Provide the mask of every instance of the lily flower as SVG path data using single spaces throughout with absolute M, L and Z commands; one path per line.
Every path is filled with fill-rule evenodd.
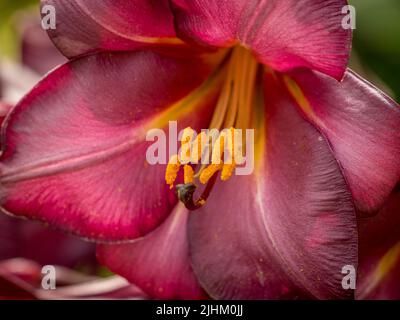
M 157 298 L 271 299 L 313 298 L 324 299 L 354 298 L 354 291 L 342 287 L 342 268 L 349 265 L 358 268 L 358 236 L 356 212 L 371 214 L 382 206 L 400 177 L 400 108 L 392 99 L 347 68 L 351 44 L 351 30 L 342 27 L 344 0 L 129 0 L 45 0 L 42 5 L 53 5 L 57 14 L 57 27 L 48 31 L 57 48 L 71 60 L 48 75 L 12 110 L 3 128 L 0 182 L 0 202 L 3 209 L 15 215 L 43 221 L 68 232 L 98 242 L 98 258 L 113 271 L 137 285 L 148 295 Z M 169 121 L 177 121 L 179 129 L 255 129 L 255 169 L 252 175 L 218 178 L 220 167 L 207 182 L 207 194 L 196 201 L 192 186 L 201 184 L 186 166 L 186 182 L 179 173 L 172 179 L 166 165 L 150 165 L 146 160 L 146 151 L 150 145 L 145 134 L 153 128 L 167 129 Z M 169 183 L 187 183 L 180 201 L 165 180 Z

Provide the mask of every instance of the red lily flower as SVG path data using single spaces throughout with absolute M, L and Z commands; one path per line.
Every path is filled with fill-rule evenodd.
M 358 242 L 356 211 L 371 213 L 380 208 L 400 178 L 400 132 L 400 108 L 393 100 L 346 68 L 351 44 L 351 31 L 343 29 L 341 8 L 348 3 L 343 0 L 171 0 L 150 1 L 106 0 L 71 1 L 49 0 L 42 3 L 56 6 L 58 28 L 48 31 L 54 43 L 71 61 L 48 75 L 14 108 L 3 130 L 3 153 L 1 159 L 1 206 L 14 214 L 44 221 L 80 236 L 102 242 L 136 240 L 132 243 L 99 246 L 98 256 L 110 269 L 138 285 L 150 296 L 162 298 L 202 298 L 206 294 L 215 299 L 259 298 L 352 298 L 355 292 L 342 288 L 342 266 L 357 266 Z M 153 128 L 166 128 L 169 120 L 178 120 L 179 130 L 189 126 L 197 131 L 208 128 L 255 128 L 256 170 L 251 176 L 234 176 L 229 181 L 216 183 L 206 203 L 196 212 L 188 212 L 164 182 L 165 165 L 150 166 L 146 162 L 146 132 Z

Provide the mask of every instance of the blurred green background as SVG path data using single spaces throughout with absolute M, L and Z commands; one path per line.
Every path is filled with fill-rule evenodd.
M 351 67 L 365 76 L 372 82 L 379 86 L 400 101 L 400 0 L 349 0 L 350 4 L 355 6 L 357 11 L 357 28 L 354 33 L 353 52 L 351 63 Z M 38 12 L 38 4 L 39 0 L 0 0 L 0 54 L 18 59 L 18 43 L 16 36 L 15 18 L 13 18 L 13 14 L 22 8 L 30 7 Z
M 357 69 L 362 68 L 362 70 L 370 80 L 378 85 L 379 79 L 393 92 L 395 98 L 400 102 L 400 0 L 350 0 L 349 2 L 357 9 L 357 28 L 354 32 L 352 66 Z
M 18 49 L 17 25 L 16 24 L 15 13 L 24 10 L 29 10 L 34 11 L 35 9 L 39 15 L 38 3 L 41 1 L 39 0 L 0 0 L 0 55 L 12 56 L 17 54 L 16 50 Z

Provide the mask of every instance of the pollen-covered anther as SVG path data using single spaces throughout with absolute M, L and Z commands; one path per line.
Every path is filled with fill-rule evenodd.
M 233 174 L 234 171 L 236 167 L 236 164 L 234 163 L 230 164 L 224 164 L 222 168 L 221 175 L 221 179 L 222 181 L 226 181 L 230 179 Z
M 193 148 L 191 150 L 191 159 L 192 163 L 198 163 L 201 158 L 202 158 L 204 149 L 207 143 L 207 135 L 205 132 L 201 132 L 195 139 L 192 144 Z
M 175 155 L 170 158 L 170 159 L 166 169 L 165 178 L 166 183 L 170 186 L 170 189 L 172 189 L 175 181 L 177 178 L 179 170 L 181 165 L 178 155 Z
M 206 184 L 212 177 L 215 173 L 222 169 L 223 165 L 223 163 L 219 163 L 221 164 L 211 164 L 201 171 L 199 179 L 202 184 Z
M 172 188 L 176 180 L 181 166 L 183 165 L 184 177 L 184 184 L 177 188 L 178 192 L 184 199 L 190 194 L 186 191 L 193 189 L 182 188 L 182 186 L 196 186 L 196 178 L 202 184 L 208 184 L 211 180 L 215 181 L 216 174 L 221 171 L 220 176 L 222 181 L 228 180 L 233 174 L 236 167 L 235 141 L 235 129 L 233 128 L 223 130 L 223 131 L 212 144 L 207 134 L 203 132 L 196 136 L 194 130 L 189 127 L 183 131 L 181 142 L 181 149 L 179 155 L 172 156 L 168 164 L 165 178 L 167 183 Z M 196 174 L 191 164 L 195 165 L 199 163 L 198 161 L 203 159 L 205 147 L 211 143 L 211 154 L 207 153 L 206 157 L 212 162 L 207 166 L 203 166 Z M 196 203 L 196 206 L 203 205 L 200 198 Z
M 196 132 L 191 128 L 189 127 L 184 129 L 182 136 L 181 143 L 181 150 L 180 155 L 173 155 L 170 159 L 166 169 L 165 178 L 166 182 L 172 190 L 175 180 L 176 181 L 180 168 L 182 164 L 186 164 L 190 162 L 190 154 L 191 142 Z M 184 170 L 184 176 L 188 181 L 193 182 L 194 180 L 194 175 L 190 170 L 194 170 L 189 166 L 185 165 Z
M 191 161 L 190 156 L 191 158 L 191 146 L 193 139 L 195 135 L 195 131 L 192 128 L 189 127 L 185 128 L 182 134 L 181 143 L 180 161 L 182 164 L 186 164 L 190 162 Z
M 225 130 L 217 139 L 212 153 L 212 164 L 204 170 L 200 176 L 200 182 L 204 184 L 210 179 L 213 174 L 220 170 L 221 170 L 221 180 L 226 181 L 232 176 L 234 171 L 236 167 L 235 158 L 235 143 L 234 145 L 235 129 L 231 127 L 229 130 Z
M 184 182 L 185 184 L 194 183 L 195 177 L 195 173 L 193 169 L 190 165 L 185 165 L 184 168 Z

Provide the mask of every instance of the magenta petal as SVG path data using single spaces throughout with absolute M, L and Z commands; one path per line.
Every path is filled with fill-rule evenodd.
M 345 30 L 342 26 L 342 8 L 347 4 L 347 0 L 211 0 L 172 0 L 177 23 L 177 31 L 179 36 L 186 39 L 215 46 L 229 46 L 238 42 L 252 49 L 259 57 L 262 62 L 279 71 L 286 71 L 298 67 L 305 67 L 318 70 L 340 80 L 343 75 L 348 61 L 351 44 L 351 30 Z
M 334 153 L 342 168 L 353 195 L 356 205 L 360 211 L 371 212 L 377 210 L 384 202 L 400 178 L 400 109 L 399 105 L 369 83 L 350 71 L 347 72 L 343 81 L 339 83 L 323 75 L 307 71 L 299 71 L 292 74 L 299 88 L 294 90 L 294 95 L 305 114 L 321 131 L 328 138 Z
M 360 219 L 359 223 L 360 247 L 359 251 L 360 261 L 358 272 L 356 298 L 361 299 L 400 299 L 400 197 L 400 193 L 398 192 L 393 194 L 377 216 L 365 219 Z
M 227 182 L 218 182 L 204 207 L 190 216 L 189 230 L 193 268 L 202 286 L 213 299 L 272 299 L 310 297 L 325 299 L 336 298 L 352 298 L 354 291 L 342 289 L 342 266 L 352 265 L 357 269 L 357 229 L 355 212 L 349 190 L 327 143 L 314 127 L 303 120 L 291 101 L 283 86 L 278 85 L 272 75 L 265 85 L 267 120 L 265 124 L 265 137 L 260 142 L 260 164 L 253 176 L 235 176 Z
M 119 240 L 136 238 L 155 228 L 164 220 L 176 203 L 176 197 L 169 189 L 164 180 L 165 165 L 148 165 L 146 161 L 146 150 L 153 142 L 145 142 L 147 130 L 159 125 L 151 123 L 164 111 L 198 87 L 208 74 L 209 68 L 197 59 L 192 60 L 167 58 L 150 52 L 103 54 L 83 58 L 67 64 L 54 71 L 34 88 L 13 110 L 3 131 L 3 143 L 4 152 L 1 158 L 1 206 L 16 215 L 42 220 L 62 229 L 87 238 L 103 240 Z M 193 100 L 189 106 L 183 107 L 180 118 L 169 119 L 169 114 L 163 116 L 163 121 L 177 120 L 180 127 L 204 128 L 210 117 L 210 102 L 205 101 L 202 105 L 196 105 Z
M 130 244 L 114 245 L 102 245 L 98 246 L 98 257 L 101 263 L 105 264 L 110 270 L 126 278 L 131 282 L 142 288 L 150 297 L 160 299 L 195 299 L 204 298 L 204 294 L 192 272 L 189 259 L 189 246 L 187 238 L 187 223 L 189 212 L 179 204 L 174 211 L 160 227 L 145 237 Z
M 72 57 L 94 51 L 112 51 L 131 50 L 150 45 L 181 43 L 175 37 L 172 14 L 169 8 L 168 0 L 68 0 L 41 0 L 42 6 L 50 5 L 55 7 L 57 23 L 56 28 L 48 30 L 50 36 L 55 44 L 65 56 Z

